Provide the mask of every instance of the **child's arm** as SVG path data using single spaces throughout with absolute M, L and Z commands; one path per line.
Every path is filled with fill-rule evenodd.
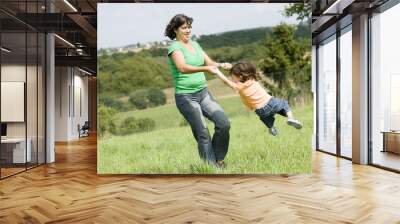
M 229 79 L 218 69 L 216 69 L 214 74 L 215 74 L 226 84 L 230 87 L 235 90 L 239 90 L 239 88 L 238 84 L 237 84 Z

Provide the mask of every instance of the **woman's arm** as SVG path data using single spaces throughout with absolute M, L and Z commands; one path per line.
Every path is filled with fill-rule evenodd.
M 221 64 L 214 61 L 203 51 L 203 56 L 205 61 L 205 65 L 212 66 L 221 67 Z
M 211 73 L 212 68 L 217 68 L 214 66 L 193 66 L 185 63 L 185 60 L 182 52 L 178 51 L 173 51 L 170 55 L 171 58 L 174 63 L 179 71 L 180 72 L 183 74 L 189 74 L 199 72 L 209 72 Z
M 235 90 L 239 90 L 239 85 L 227 78 L 220 70 L 216 69 L 212 71 L 214 72 L 213 73 L 217 75 L 222 81 L 230 87 Z
M 203 56 L 205 61 L 205 65 L 206 65 L 210 66 L 208 65 L 219 67 L 217 68 L 221 67 L 226 70 L 231 70 L 229 69 L 233 66 L 229 63 L 218 63 L 214 61 L 203 51 Z

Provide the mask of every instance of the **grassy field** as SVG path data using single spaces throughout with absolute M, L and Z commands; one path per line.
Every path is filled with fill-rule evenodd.
M 294 115 L 305 124 L 303 129 L 297 130 L 287 125 L 285 119 L 277 115 L 276 124 L 279 133 L 277 137 L 270 136 L 265 126 L 254 113 L 246 110 L 242 105 L 238 97 L 225 96 L 218 100 L 230 119 L 231 123 L 231 137 L 229 150 L 226 158 L 227 168 L 222 170 L 207 165 L 199 158 L 196 143 L 189 126 L 180 126 L 183 118 L 174 104 L 168 104 L 160 107 L 137 111 L 119 113 L 117 117 L 119 122 L 127 116 L 142 117 L 147 117 L 156 121 L 156 127 L 154 131 L 126 136 L 113 136 L 106 139 L 98 139 L 98 173 L 103 174 L 280 174 L 311 173 L 311 151 L 312 117 L 312 106 L 305 106 L 294 109 Z M 213 125 L 208 123 L 211 134 L 213 133 Z

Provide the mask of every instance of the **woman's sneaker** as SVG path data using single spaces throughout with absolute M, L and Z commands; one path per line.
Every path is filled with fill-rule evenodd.
M 269 129 L 269 133 L 274 136 L 277 136 L 278 134 L 278 132 L 276 128 L 274 127 L 270 128 Z
M 296 128 L 297 129 L 301 129 L 303 125 L 297 120 L 293 119 L 288 119 L 287 122 L 287 124 Z

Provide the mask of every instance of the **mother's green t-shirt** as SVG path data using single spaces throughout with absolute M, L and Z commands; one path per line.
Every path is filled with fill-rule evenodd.
M 183 74 L 178 70 L 171 57 L 168 57 L 168 62 L 169 69 L 173 76 L 173 82 L 175 89 L 175 93 L 194 93 L 199 91 L 207 86 L 206 80 L 204 72 L 200 72 L 188 74 Z M 195 48 L 195 53 L 190 52 L 181 42 L 177 41 L 172 42 L 168 49 L 168 56 L 175 50 L 181 51 L 185 59 L 185 63 L 194 66 L 203 66 L 204 62 L 203 51 L 199 44 L 196 41 L 190 40 L 191 45 Z

